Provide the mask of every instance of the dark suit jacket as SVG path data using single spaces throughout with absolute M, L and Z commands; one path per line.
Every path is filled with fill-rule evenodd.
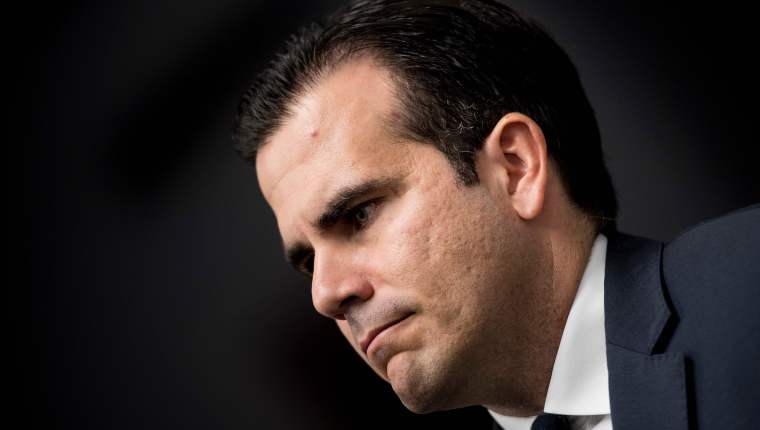
M 760 382 L 760 205 L 754 205 L 692 228 L 668 244 L 619 233 L 609 233 L 605 275 L 605 323 L 612 423 L 614 430 L 760 429 Z

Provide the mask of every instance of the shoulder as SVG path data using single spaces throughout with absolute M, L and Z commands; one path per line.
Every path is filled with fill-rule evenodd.
M 717 343 L 732 342 L 753 337 L 760 326 L 760 312 L 756 311 L 760 303 L 760 205 L 754 205 L 702 223 L 688 230 L 664 247 L 662 257 L 662 276 L 666 292 L 681 322 L 682 329 L 691 331 L 702 339 L 711 339 Z
M 663 267 L 666 274 L 675 273 L 681 276 L 691 277 L 695 281 L 699 280 L 706 281 L 704 277 L 738 281 L 751 281 L 757 286 L 760 276 L 760 203 L 699 224 L 687 230 L 665 246 L 663 253 Z
M 760 305 L 760 205 L 755 205 L 700 224 L 688 230 L 664 247 L 662 255 L 662 270 L 663 290 L 674 317 L 668 336 L 661 338 L 662 352 L 682 352 L 686 355 L 693 382 L 695 402 L 702 405 L 697 410 L 701 420 L 709 427 L 725 420 L 725 411 L 740 412 L 732 419 L 743 419 L 755 407 L 753 402 L 760 393 L 757 384 L 748 376 L 758 374 L 757 356 L 760 352 L 760 344 L 756 341 L 760 323 L 760 314 L 757 310 Z

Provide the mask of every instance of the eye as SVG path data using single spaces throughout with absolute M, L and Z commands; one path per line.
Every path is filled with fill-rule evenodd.
M 355 233 L 365 228 L 372 220 L 378 205 L 378 200 L 373 200 L 358 205 L 352 209 L 347 214 L 347 223 L 353 228 L 353 232 Z

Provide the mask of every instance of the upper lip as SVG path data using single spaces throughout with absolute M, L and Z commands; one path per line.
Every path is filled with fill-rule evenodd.
M 399 318 L 388 322 L 371 330 L 365 335 L 363 339 L 360 343 L 360 347 L 362 351 L 366 354 L 370 344 L 376 336 L 386 329 L 396 324 L 409 317 L 413 313 L 408 313 L 403 315 Z

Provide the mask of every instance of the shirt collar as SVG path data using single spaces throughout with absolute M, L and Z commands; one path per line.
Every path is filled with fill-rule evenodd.
M 604 235 L 599 234 L 593 244 L 590 256 L 568 316 L 557 353 L 545 401 L 544 412 L 567 415 L 602 415 L 610 413 L 604 318 L 604 281 L 607 239 Z M 516 430 L 529 429 L 535 417 L 508 417 L 488 410 L 501 427 L 508 430 Z

